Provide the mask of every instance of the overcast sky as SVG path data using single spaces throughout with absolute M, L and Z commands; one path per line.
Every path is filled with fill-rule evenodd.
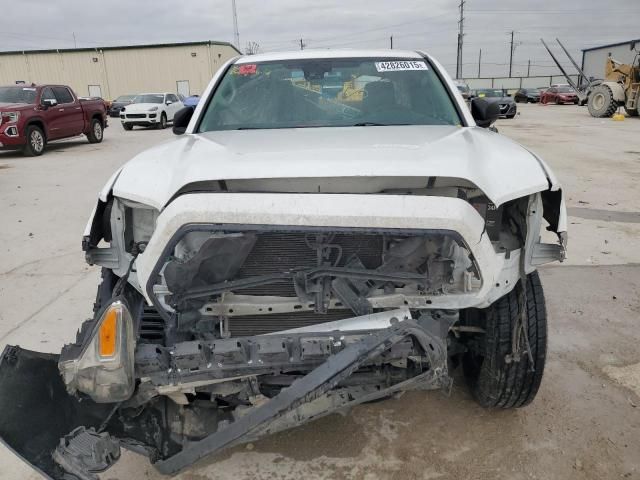
M 262 51 L 299 49 L 300 38 L 310 48 L 388 48 L 392 34 L 395 48 L 422 49 L 431 53 L 455 74 L 459 0 L 236 0 L 237 6 L 241 50 L 250 40 L 259 43 Z M 22 0 L 2 9 L 2 23 L 0 27 L 0 50 L 19 50 L 75 47 L 86 47 L 209 40 L 233 41 L 233 30 L 231 0 L 188 0 L 181 2 L 164 2 L 160 0 Z M 555 74 L 555 67 L 539 40 L 540 36 L 551 41 L 558 36 L 580 62 L 580 49 L 640 37 L 640 0 L 465 0 L 464 72 L 465 76 L 477 76 L 478 49 L 482 49 L 482 76 L 504 75 L 508 72 L 510 31 L 515 30 L 514 75 L 526 74 L 528 59 L 532 62 L 531 74 Z

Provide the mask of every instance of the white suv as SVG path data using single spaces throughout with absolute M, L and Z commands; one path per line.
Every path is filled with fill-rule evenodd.
M 166 128 L 168 123 L 173 121 L 175 113 L 183 107 L 183 103 L 176 94 L 170 93 L 146 93 L 135 96 L 133 103 L 122 108 L 120 112 L 120 117 L 124 130 L 131 130 L 135 126 L 154 126 L 161 129 Z
M 176 114 L 174 132 L 183 136 L 141 153 L 115 173 L 103 189 L 82 240 L 88 263 L 103 266 L 94 313 L 81 327 L 75 343 L 65 346 L 59 358 L 9 347 L 0 368 L 0 388 L 20 392 L 21 401 L 0 405 L 1 415 L 12 416 L 15 427 L 1 432 L 2 440 L 43 471 L 92 472 L 107 468 L 119 455 L 119 443 L 146 453 L 161 472 L 171 475 L 208 454 L 366 402 L 404 391 L 450 388 L 449 367 L 463 366 L 471 393 L 485 407 L 511 408 L 525 406 L 534 399 L 543 375 L 547 345 L 547 323 L 544 296 L 536 266 L 564 259 L 567 221 L 562 191 L 553 173 L 538 156 L 488 128 L 500 114 L 498 104 L 474 97 L 468 109 L 454 82 L 432 57 L 417 51 L 307 51 L 258 55 L 232 59 L 217 72 L 195 110 L 187 107 Z M 30 410 L 19 405 L 37 405 L 38 415 L 24 420 Z M 550 231 L 550 243 L 541 241 L 541 226 Z M 54 427 L 36 421 L 52 417 L 59 419 Z

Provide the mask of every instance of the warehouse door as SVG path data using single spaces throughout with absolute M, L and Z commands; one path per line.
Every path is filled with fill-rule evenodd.
M 177 81 L 177 93 L 186 97 L 190 96 L 190 90 L 189 81 L 187 80 L 179 80 L 181 81 Z
M 101 87 L 100 85 L 89 85 L 88 88 L 89 97 L 97 97 L 102 98 Z

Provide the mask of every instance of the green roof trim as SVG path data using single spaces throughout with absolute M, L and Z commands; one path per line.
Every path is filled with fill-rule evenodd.
M 86 52 L 92 52 L 135 49 L 156 48 L 176 47 L 197 46 L 210 45 L 227 46 L 235 50 L 238 54 L 242 54 L 237 47 L 229 42 L 215 41 L 207 41 L 170 43 L 154 44 L 145 44 L 118 46 L 91 47 L 73 48 L 47 49 L 22 50 L 6 51 L 0 51 L 0 55 L 57 53 Z

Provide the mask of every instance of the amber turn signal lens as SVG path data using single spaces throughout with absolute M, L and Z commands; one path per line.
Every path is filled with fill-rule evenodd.
M 118 321 L 118 308 L 113 306 L 106 311 L 99 329 L 98 342 L 99 346 L 98 350 L 101 357 L 113 357 L 116 352 L 117 331 Z

